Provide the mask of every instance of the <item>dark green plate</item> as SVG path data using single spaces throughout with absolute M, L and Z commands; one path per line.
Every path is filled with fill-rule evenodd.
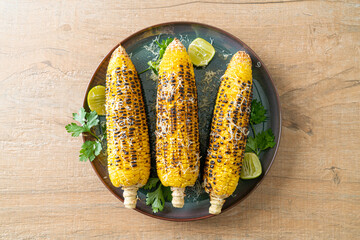
M 277 145 L 264 153 L 261 157 L 263 172 L 261 176 L 252 180 L 240 180 L 237 188 L 233 195 L 228 198 L 223 207 L 222 213 L 241 201 L 256 188 L 267 173 L 275 157 L 279 143 L 281 131 L 281 121 L 279 99 L 276 89 L 267 70 L 261 60 L 252 50 L 236 37 L 220 29 L 203 24 L 187 22 L 174 22 L 161 24 L 144 29 L 132 35 L 121 42 L 130 56 L 139 73 L 148 67 L 147 62 L 155 57 L 149 50 L 155 38 L 162 39 L 169 37 L 178 37 L 186 48 L 195 38 L 200 37 L 212 43 L 216 51 L 214 58 L 206 68 L 195 68 L 195 75 L 198 92 L 201 153 L 203 164 L 208 143 L 209 130 L 214 104 L 220 81 L 220 77 L 224 72 L 233 54 L 240 50 L 246 51 L 252 57 L 254 86 L 253 97 L 261 101 L 268 111 L 268 121 L 258 126 L 258 131 L 272 127 Z M 146 191 L 139 189 L 139 199 L 136 210 L 147 215 L 166 220 L 183 221 L 197 220 L 211 217 L 208 211 L 210 205 L 208 195 L 204 192 L 199 182 L 195 186 L 186 190 L 185 206 L 180 209 L 173 208 L 168 201 L 165 205 L 165 209 L 161 212 L 154 214 L 150 206 L 145 205 Z M 156 81 L 150 79 L 151 71 L 140 74 L 145 97 L 152 146 L 154 146 L 156 87 Z M 91 164 L 102 182 L 117 198 L 123 201 L 122 190 L 113 186 L 109 179 L 106 165 L 101 164 L 100 159 L 95 159 Z M 107 55 L 100 64 L 93 76 L 88 87 L 87 92 L 93 87 L 100 84 L 105 86 L 105 76 L 109 59 L 116 45 Z M 84 107 L 88 110 L 85 96 Z M 205 81 L 206 74 L 212 76 Z M 152 159 L 154 164 L 154 153 Z

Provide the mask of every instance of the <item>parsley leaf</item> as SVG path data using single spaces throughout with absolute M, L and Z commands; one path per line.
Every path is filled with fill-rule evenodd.
M 158 61 L 150 61 L 147 63 L 149 66 L 149 68 L 142 72 L 141 73 L 145 72 L 146 71 L 151 69 L 157 76 L 158 74 L 158 73 L 160 61 L 156 60 Z
M 156 213 L 163 210 L 164 208 L 165 201 L 162 189 L 162 184 L 159 184 L 158 188 L 156 190 L 152 192 L 148 192 L 146 196 L 146 203 L 147 205 L 151 205 L 152 207 L 153 212 Z
M 172 192 L 170 187 L 167 187 L 163 186 L 163 193 L 165 200 L 171 202 L 172 200 Z
M 74 120 L 79 122 L 82 125 L 84 125 L 86 120 L 86 113 L 84 108 L 82 108 L 80 109 L 78 115 L 77 113 L 73 113 L 73 118 Z
M 143 188 L 146 190 L 150 190 L 156 188 L 156 190 L 151 192 L 148 192 L 146 196 L 146 203 L 147 205 L 151 205 L 153 212 L 156 213 L 163 210 L 164 209 L 165 201 L 171 201 L 172 199 L 172 193 L 170 187 L 167 187 L 163 186 L 159 179 L 160 178 L 154 177 L 150 178 L 147 183 Z
M 80 151 L 79 160 L 82 161 L 86 161 L 88 160 L 93 161 L 100 153 L 103 148 L 102 146 L 102 142 L 106 137 L 106 126 L 100 125 L 101 131 L 99 137 L 91 131 L 92 128 L 99 125 L 99 119 L 98 115 L 95 110 L 90 113 L 86 112 L 84 108 L 80 108 L 79 113 L 73 113 L 73 119 L 81 124 L 79 125 L 75 123 L 71 123 L 65 126 L 65 129 L 74 137 L 78 137 L 82 133 L 88 133 L 93 136 L 97 140 L 93 141 L 85 141 L 82 146 Z
M 86 113 L 87 122 L 86 124 L 88 128 L 89 129 L 90 129 L 95 126 L 99 124 L 99 120 L 98 115 L 96 112 L 97 111 L 93 111 L 89 113 Z
M 80 133 L 89 133 L 99 141 L 100 141 L 100 138 L 94 134 L 91 130 L 91 128 L 99 124 L 98 114 L 94 111 L 87 113 L 84 108 L 81 108 L 78 114 L 74 113 L 73 114 L 73 119 L 81 124 L 81 126 L 77 125 L 76 123 L 72 123 L 65 126 L 67 132 L 72 133 L 72 137 L 76 137 L 80 135 Z
M 162 40 L 162 42 L 160 43 L 156 41 L 157 44 L 160 48 L 159 55 L 159 59 L 162 59 L 163 55 L 164 54 L 167 47 L 173 40 L 173 38 L 167 38 L 166 40 Z
M 85 161 L 88 159 L 91 161 L 93 161 L 97 155 L 99 155 L 102 149 L 102 146 L 100 142 L 98 141 L 85 141 L 82 146 L 82 150 L 81 148 L 79 157 L 80 161 Z
M 166 40 L 162 40 L 161 43 L 157 41 L 155 41 L 159 48 L 159 55 L 156 61 L 150 61 L 147 63 L 149 66 L 148 68 L 138 74 L 141 74 L 149 70 L 152 70 L 158 76 L 159 66 L 164 54 L 167 47 L 173 40 L 173 38 L 167 38 Z
M 259 149 L 263 151 L 264 150 L 274 147 L 276 143 L 275 142 L 274 140 L 275 138 L 271 128 L 269 128 L 269 129 L 260 133 L 256 136 L 257 138 L 257 144 Z
M 251 104 L 251 108 L 250 125 L 252 129 L 254 137 L 248 137 L 245 152 L 253 152 L 259 155 L 261 151 L 274 147 L 276 144 L 274 140 L 275 140 L 275 138 L 271 128 L 265 131 L 263 131 L 257 134 L 255 131 L 254 125 L 259 124 L 265 121 L 266 121 L 266 110 L 260 101 L 254 99 Z
M 276 145 L 275 138 L 271 128 L 268 129 L 268 130 L 261 132 L 254 137 L 250 137 L 248 138 L 245 151 L 248 152 L 255 152 L 258 156 L 260 153 L 260 152 L 273 147 Z
M 84 127 L 80 126 L 75 123 L 72 123 L 65 126 L 65 127 L 67 131 L 67 132 L 72 133 L 70 134 L 74 137 L 77 137 L 82 133 L 84 132 Z
M 143 188 L 147 190 L 151 190 L 152 188 L 156 187 L 157 183 L 159 182 L 159 178 L 149 178 L 149 179 L 147 183 Z
M 255 152 L 256 154 L 257 150 L 257 146 L 255 138 L 251 137 L 248 137 L 246 146 L 245 151 L 246 152 Z
M 266 110 L 262 104 L 261 103 L 261 102 L 255 99 L 254 99 L 251 104 L 251 109 L 250 124 L 256 125 L 257 124 L 264 122 L 266 119 Z

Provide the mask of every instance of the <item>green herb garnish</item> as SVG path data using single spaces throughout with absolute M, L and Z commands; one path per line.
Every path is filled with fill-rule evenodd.
M 161 43 L 156 40 L 155 43 L 159 46 L 160 50 L 159 51 L 159 55 L 156 61 L 150 61 L 147 63 L 149 66 L 148 68 L 138 74 L 141 74 L 149 70 L 151 70 L 157 75 L 158 75 L 159 67 L 159 65 L 162 59 L 164 54 L 167 47 L 173 40 L 173 38 L 167 38 L 166 40 L 162 40 Z
M 73 113 L 73 119 L 81 124 L 79 125 L 76 123 L 71 123 L 65 126 L 66 130 L 74 137 L 78 137 L 82 133 L 87 133 L 94 137 L 96 141 L 91 141 L 89 140 L 84 142 L 81 148 L 79 158 L 80 161 L 85 161 L 89 160 L 92 161 L 100 154 L 102 149 L 103 149 L 102 145 L 102 141 L 106 138 L 105 131 L 105 126 L 101 126 L 102 132 L 98 137 L 91 129 L 96 126 L 100 126 L 100 123 L 98 115 L 95 111 L 89 112 L 91 113 L 86 112 L 84 108 L 80 108 L 79 113 Z
M 251 104 L 251 111 L 250 124 L 255 125 L 264 122 L 266 119 L 266 110 L 260 101 L 254 99 Z
M 159 179 L 160 178 L 150 178 L 147 183 L 143 188 L 147 190 L 155 189 L 154 191 L 150 192 L 147 193 L 146 198 L 146 203 L 147 205 L 151 205 L 153 212 L 156 213 L 163 210 L 164 209 L 165 201 L 171 201 L 172 197 L 170 187 L 167 187 L 163 186 Z
M 259 134 L 255 135 L 255 137 L 249 137 L 247 141 L 246 150 L 246 152 L 253 152 L 257 154 L 259 157 L 260 152 L 266 150 L 266 149 L 274 147 L 276 143 L 275 142 L 274 140 L 275 138 L 271 129 L 269 128 L 268 130 L 260 132 Z
M 156 187 L 157 183 L 159 182 L 159 178 L 156 178 L 150 177 L 146 185 L 142 187 L 146 190 L 150 190 L 155 187 Z
M 254 99 L 252 102 L 251 107 L 250 125 L 252 129 L 254 136 L 254 137 L 250 136 L 247 141 L 246 148 L 245 152 L 253 152 L 257 154 L 259 156 L 260 152 L 265 150 L 273 147 L 277 144 L 274 142 L 275 138 L 271 128 L 265 131 L 263 131 L 257 134 L 255 130 L 254 125 L 259 124 L 267 120 L 266 114 L 266 110 L 259 100 Z

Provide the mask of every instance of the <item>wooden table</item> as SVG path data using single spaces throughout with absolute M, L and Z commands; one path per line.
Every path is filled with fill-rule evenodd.
M 70 239 L 74 238 L 123 239 L 354 239 L 360 237 L 360 82 L 359 77 L 360 9 L 358 0 L 334 1 L 303 1 L 299 0 L 277 1 L 262 0 L 250 1 L 159 1 L 9 1 L 0 2 L 0 147 L 0 239 Z M 269 174 L 258 189 L 247 199 L 231 210 L 217 217 L 196 222 L 180 223 L 161 221 L 127 209 L 102 185 L 89 164 L 78 161 L 78 152 L 82 142 L 80 138 L 71 138 L 63 127 L 71 121 L 71 113 L 77 111 L 82 104 L 86 88 L 94 70 L 107 52 L 122 39 L 147 26 L 174 20 L 195 21 L 210 24 L 228 31 L 246 42 L 265 62 L 274 80 L 280 95 L 283 115 L 283 133 L 279 153 Z

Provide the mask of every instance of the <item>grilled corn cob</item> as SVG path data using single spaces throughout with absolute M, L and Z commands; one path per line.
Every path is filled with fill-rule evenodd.
M 110 60 L 107 71 L 106 84 L 106 114 L 107 136 L 108 167 L 109 177 L 112 183 L 116 187 L 122 187 L 124 191 L 124 203 L 126 208 L 135 208 L 138 188 L 146 184 L 150 173 L 150 155 L 148 129 L 140 82 L 135 68 L 124 48 L 120 45 L 113 53 Z
M 163 185 L 171 187 L 173 197 L 172 202 L 173 207 L 182 208 L 184 204 L 184 193 L 185 187 L 194 185 L 198 176 L 199 170 L 199 142 L 198 119 L 197 91 L 196 88 L 193 67 L 185 48 L 178 39 L 175 38 L 172 43 L 170 43 L 165 52 L 159 67 L 159 78 L 157 94 L 157 103 L 156 108 L 157 112 L 156 133 L 156 153 L 157 173 Z
M 239 179 L 242 162 L 244 155 L 249 122 L 252 90 L 252 72 L 251 67 L 252 65 L 250 56 L 244 52 L 238 51 L 232 58 L 225 73 L 222 78 L 217 97 L 213 115 L 208 153 L 205 164 L 204 179 L 205 190 L 210 194 L 210 201 L 211 205 L 209 211 L 212 214 L 219 214 L 226 198 L 230 196 L 235 191 Z

